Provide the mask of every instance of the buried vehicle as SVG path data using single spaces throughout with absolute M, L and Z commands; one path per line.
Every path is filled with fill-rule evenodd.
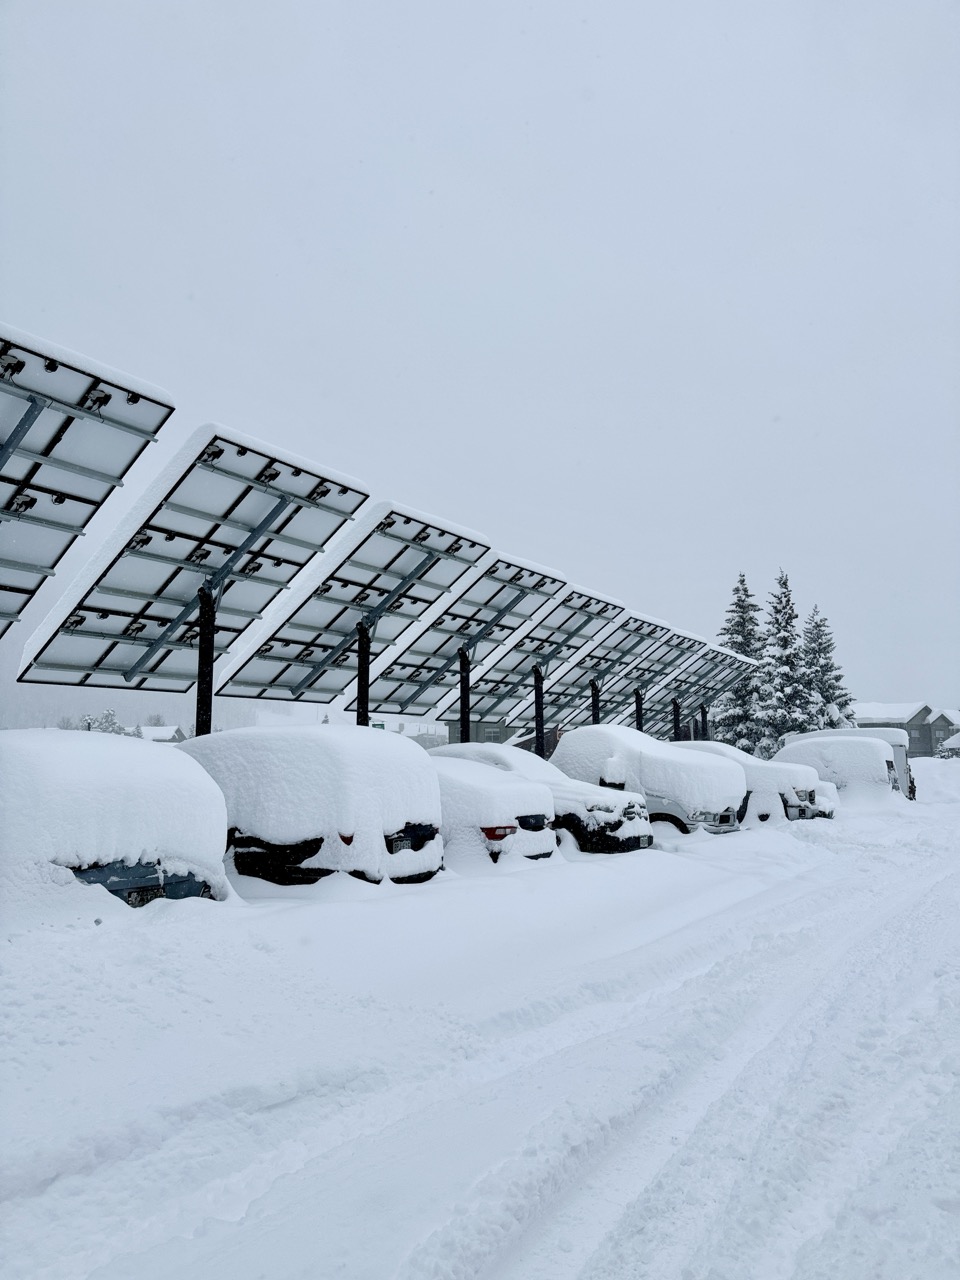
M 120 734 L 70 730 L 32 729 L 0 731 L 0 864 L 47 862 L 71 869 L 79 882 L 101 886 L 129 906 L 142 906 L 157 898 L 226 897 L 228 889 L 222 860 L 227 828 L 224 798 L 216 784 L 197 763 L 169 748 Z
M 746 803 L 737 814 L 741 824 L 748 816 L 764 822 L 775 816 L 784 815 L 788 820 L 811 819 L 819 816 L 816 800 L 816 790 L 820 780 L 815 769 L 807 765 L 792 762 L 763 760 L 726 743 L 709 740 L 680 742 L 674 745 L 682 749 L 703 752 L 734 761 L 744 769 L 747 788 Z
M 867 728 L 848 727 L 840 728 L 827 728 L 799 733 L 789 733 L 784 736 L 784 746 L 794 742 L 822 738 L 864 737 L 879 739 L 891 746 L 893 759 L 896 768 L 901 791 L 909 800 L 914 800 L 916 796 L 915 780 L 909 763 L 909 736 L 907 731 L 894 727 L 879 726 Z
M 902 795 L 892 747 L 887 741 L 873 737 L 804 735 L 786 744 L 772 757 L 775 762 L 803 763 L 815 768 L 821 780 L 833 784 L 842 795 L 845 807 L 850 802 L 868 806 L 887 803 L 893 797 Z
M 509 854 L 534 860 L 550 857 L 556 848 L 553 799 L 547 787 L 519 776 L 511 777 L 486 764 L 459 758 L 436 758 L 431 755 L 430 763 L 435 769 L 440 785 L 443 839 L 446 851 L 452 858 L 482 851 L 495 865 L 503 855 Z
M 460 758 L 490 765 L 506 773 L 547 785 L 552 795 L 555 815 L 554 826 L 571 832 L 582 852 L 610 853 L 626 852 L 649 847 L 653 840 L 644 795 L 633 792 L 614 792 L 569 776 L 555 765 L 522 748 L 494 743 L 458 743 L 433 749 L 430 756 L 442 758 Z
M 651 821 L 668 821 L 686 834 L 700 826 L 717 835 L 738 829 L 738 812 L 744 811 L 746 781 L 743 769 L 737 763 L 714 756 L 683 751 L 675 744 L 665 743 L 635 729 L 614 725 L 579 726 L 563 734 L 550 760 L 569 776 L 605 787 L 643 793 Z
M 397 734 L 359 726 L 306 726 L 286 728 L 248 728 L 229 730 L 179 744 L 176 749 L 195 758 L 222 788 L 227 805 L 228 847 L 237 873 L 283 884 L 311 884 L 338 870 L 375 883 L 387 878 L 401 884 L 429 880 L 442 866 L 439 790 L 435 773 L 421 747 Z

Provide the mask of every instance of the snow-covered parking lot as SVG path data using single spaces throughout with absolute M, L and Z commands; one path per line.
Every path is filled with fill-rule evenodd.
M 6 885 L 2 905 L 3 990 L 2 1165 L 4 1275 L 12 1280 L 255 1280 L 415 1280 L 780 1280 L 956 1280 L 960 1263 L 960 761 L 917 761 L 917 804 L 718 836 L 656 828 L 658 848 L 612 857 L 558 856 L 500 876 L 439 875 L 427 885 L 372 885 L 335 875 L 306 888 L 244 882 L 253 899 L 156 901 L 137 911 L 51 867 Z

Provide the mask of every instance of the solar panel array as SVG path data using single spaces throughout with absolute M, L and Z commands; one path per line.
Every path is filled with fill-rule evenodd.
M 0 637 L 19 617 L 112 491 L 121 486 L 128 470 L 156 436 L 173 411 L 173 405 L 147 395 L 131 381 L 127 385 L 24 344 L 0 332 Z
M 206 581 L 219 593 L 216 652 L 224 653 L 366 501 L 367 493 L 223 432 L 212 437 L 189 464 L 181 478 L 62 621 L 58 632 L 43 646 L 21 680 L 183 692 L 195 684 L 197 668 L 197 590 Z
M 217 690 L 221 695 L 329 703 L 348 688 L 357 671 L 357 623 L 364 622 L 373 630 L 371 652 L 374 659 L 393 645 L 406 629 L 448 594 L 457 581 L 489 550 L 489 545 L 401 508 L 389 508 L 360 542 L 317 582 L 309 597 L 266 638 L 251 658 Z
M 214 681 L 220 695 L 358 707 L 359 635 L 370 636 L 370 710 L 442 718 L 458 707 L 461 651 L 469 657 L 472 718 L 526 724 L 534 720 L 534 671 L 539 668 L 552 724 L 571 726 L 591 718 L 591 688 L 600 696 L 602 720 L 632 722 L 635 693 L 642 692 L 646 728 L 657 733 L 671 724 L 673 698 L 680 698 L 686 715 L 744 676 L 750 661 L 627 609 L 621 602 L 581 589 L 553 572 L 501 553 L 485 537 L 395 504 L 372 504 L 358 484 L 217 428 L 183 464 L 155 509 L 137 515 L 87 580 L 72 587 L 48 620 L 53 629 L 38 633 L 20 676 L 21 681 L 184 692 L 197 682 L 199 589 L 206 586 L 217 601 Z M 172 412 L 167 403 L 11 341 L 0 340 L 0 629 L 15 620 Z

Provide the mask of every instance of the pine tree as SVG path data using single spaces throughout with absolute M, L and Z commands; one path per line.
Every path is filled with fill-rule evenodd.
M 115 712 L 111 709 L 106 709 L 100 717 L 93 721 L 93 729 L 100 732 L 123 735 L 125 731 L 123 727 L 118 720 Z
M 828 622 L 815 605 L 804 625 L 803 632 L 804 657 L 814 702 L 815 727 L 845 726 L 853 723 L 853 700 L 843 683 L 843 672 L 834 659 L 835 642 Z
M 712 719 L 714 738 L 753 754 L 761 735 L 758 722 L 758 685 L 756 672 L 751 672 L 731 690 L 721 696 L 714 704 Z M 761 611 L 747 585 L 745 576 L 741 571 L 733 591 L 732 600 L 719 633 L 719 640 L 725 647 L 754 660 L 760 659 L 763 645 L 763 634 L 758 615 Z
M 787 575 L 781 569 L 777 581 L 777 589 L 770 597 L 763 652 L 758 673 L 760 739 L 757 754 L 769 759 L 783 744 L 783 736 L 789 732 L 804 732 L 816 727 L 802 640 L 797 627 L 798 615 L 794 605 Z

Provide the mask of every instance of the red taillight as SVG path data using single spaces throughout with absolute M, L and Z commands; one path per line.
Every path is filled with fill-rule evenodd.
M 499 826 L 493 827 L 481 828 L 482 833 L 487 840 L 494 841 L 500 841 L 517 832 L 517 826 Z

